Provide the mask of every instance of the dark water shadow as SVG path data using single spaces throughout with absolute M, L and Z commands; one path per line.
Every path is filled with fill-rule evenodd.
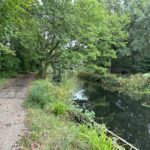
M 136 101 L 132 99 L 127 96 L 114 92 L 107 91 L 101 88 L 99 84 L 97 84 L 90 82 L 85 81 L 81 81 L 81 85 L 82 95 L 83 97 L 87 97 L 88 101 L 88 103 L 87 108 L 94 111 L 95 113 L 95 121 L 99 123 L 103 123 L 112 131 L 126 140 L 134 145 L 141 150 L 150 150 L 150 109 L 149 109 L 142 107 L 140 101 Z

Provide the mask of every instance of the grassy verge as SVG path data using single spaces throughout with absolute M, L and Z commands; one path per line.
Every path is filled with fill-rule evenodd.
M 4 86 L 8 81 L 8 79 L 6 78 L 0 78 L 0 87 Z
M 25 105 L 26 106 L 28 115 L 27 119 L 29 132 L 21 139 L 20 143 L 24 150 L 31 150 L 35 149 L 42 150 L 117 150 L 119 146 L 116 142 L 112 139 L 106 136 L 105 129 L 102 125 L 96 128 L 92 127 L 89 123 L 88 127 L 87 125 L 77 123 L 74 116 L 82 113 L 83 116 L 88 119 L 92 119 L 93 114 L 87 111 L 83 114 L 81 109 L 76 106 L 70 99 L 73 90 L 74 84 L 74 80 L 63 81 L 61 84 L 57 85 L 47 80 L 40 80 L 33 83 L 29 91 L 28 98 Z
M 14 77 L 18 74 L 14 71 L 8 71 L 6 72 L 0 72 L 0 87 L 4 86 L 8 81 L 11 77 Z

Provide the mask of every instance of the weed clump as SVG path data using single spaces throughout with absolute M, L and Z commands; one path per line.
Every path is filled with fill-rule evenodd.
M 51 94 L 54 92 L 53 85 L 49 82 L 48 82 L 45 80 L 40 80 L 35 82 L 34 82 L 31 87 L 28 94 L 28 100 L 27 102 L 38 105 L 43 108 L 47 103 L 54 101 L 55 97 L 54 98 L 54 94 Z

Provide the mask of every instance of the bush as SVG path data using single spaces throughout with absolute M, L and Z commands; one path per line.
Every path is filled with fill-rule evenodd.
M 32 106 L 32 103 L 39 105 L 42 108 L 46 107 L 46 105 L 49 105 L 51 103 L 55 109 L 59 109 L 59 107 L 65 108 L 64 104 L 66 103 L 68 104 L 72 93 L 74 88 L 74 79 L 69 79 L 59 84 L 54 83 L 50 82 L 47 78 L 47 80 L 39 80 L 34 82 L 29 90 L 28 95 L 28 104 L 30 103 Z
M 88 122 L 92 121 L 92 119 L 93 121 L 95 117 L 95 113 L 93 111 L 85 110 L 78 105 L 72 103 L 69 107 L 69 109 L 68 110 L 70 115 L 75 117 L 76 119 L 80 121 L 82 119 Z
M 124 94 L 128 95 L 133 98 L 138 99 L 148 99 L 146 98 L 150 96 L 149 92 L 150 90 L 150 80 L 149 73 L 145 74 L 138 74 L 127 76 L 121 76 L 113 75 L 111 74 L 106 77 L 103 79 L 103 83 L 102 85 L 106 90 L 117 91 Z
M 64 102 L 60 101 L 56 101 L 52 103 L 48 106 L 50 107 L 45 107 L 48 109 L 46 110 L 51 110 L 51 112 L 52 112 L 56 115 L 62 115 L 66 114 L 68 110 L 68 105 Z
M 17 72 L 15 71 L 10 70 L 8 71 L 9 70 L 1 72 L 0 73 L 0 77 L 4 78 L 2 77 L 7 78 L 8 78 L 17 76 Z
M 29 91 L 28 98 L 28 102 L 34 103 L 35 105 L 35 103 L 42 107 L 43 107 L 48 103 L 53 101 L 57 98 L 56 97 L 54 94 L 55 89 L 53 88 L 55 88 L 51 83 L 46 81 L 47 80 L 39 80 L 35 82 L 34 82 L 31 87 Z

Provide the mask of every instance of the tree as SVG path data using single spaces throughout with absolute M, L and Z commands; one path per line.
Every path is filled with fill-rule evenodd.
M 131 51 L 132 61 L 133 64 L 135 69 L 137 68 L 138 64 L 138 62 L 143 60 L 146 57 L 150 55 L 149 50 L 150 45 L 149 41 L 150 37 L 150 32 L 149 28 L 150 24 L 150 19 L 149 15 L 150 11 L 150 2 L 146 0 L 144 1 L 140 1 L 137 3 L 136 3 L 135 7 L 132 11 L 131 18 L 131 23 L 129 33 L 129 46 Z M 138 71 L 140 71 L 139 68 Z
M 121 53 L 124 55 L 119 55 L 118 59 L 116 59 L 113 63 L 113 67 L 131 68 L 132 71 L 136 71 L 137 72 L 142 71 L 143 73 L 143 65 L 139 65 L 142 64 L 145 62 L 145 66 L 147 61 L 142 61 L 149 58 L 144 58 L 150 54 L 149 51 L 150 44 L 149 43 L 149 24 L 150 26 L 149 18 L 150 2 L 147 0 L 141 0 L 137 1 L 129 0 L 125 0 L 121 1 L 117 0 L 110 1 L 112 0 L 107 0 L 107 7 L 110 11 L 111 12 L 115 12 L 120 15 L 126 14 L 130 17 L 130 21 L 128 25 L 124 27 L 126 28 L 125 29 L 128 33 L 128 38 L 126 41 L 126 46 L 123 50 L 124 53 Z
M 9 0 L 3 2 L 1 6 L 2 18 L 1 26 L 3 27 L 0 38 L 2 44 L 14 53 L 13 59 L 20 70 L 29 71 L 33 68 L 38 68 L 42 76 L 45 77 L 48 66 L 52 67 L 54 72 L 60 75 L 65 70 L 81 69 L 83 67 L 85 71 L 100 73 L 106 73 L 107 69 L 110 68 L 112 59 L 116 58 L 116 54 L 118 55 L 125 46 L 125 41 L 127 36 L 123 29 L 127 19 L 125 15 L 121 17 L 116 12 L 110 13 L 108 10 L 105 1 L 100 2 L 97 0 L 78 0 L 74 1 L 70 0 L 43 0 L 41 4 L 40 2 L 35 0 L 21 1 L 17 0 L 13 1 Z M 3 60 L 5 59 L 3 53 L 2 55 Z
M 124 25 L 127 19 L 126 16 L 121 17 L 114 12 L 115 13 L 110 14 L 104 2 L 99 2 L 96 0 L 90 0 L 86 1 L 81 0 L 77 1 L 77 10 L 78 14 L 77 15 L 79 19 L 80 18 L 79 22 L 82 24 L 79 27 L 80 30 L 79 35 L 80 38 L 77 40 L 80 41 L 81 45 L 86 46 L 84 49 L 83 54 L 84 52 L 87 58 L 85 63 L 88 70 L 88 71 L 92 71 L 102 73 L 106 72 L 107 68 L 111 67 L 111 60 L 115 58 L 116 58 L 116 53 L 117 53 L 122 49 L 125 47 L 125 41 L 127 37 L 127 35 L 124 31 Z
M 35 3 L 36 2 L 32 0 L 22 1 L 17 0 L 11 1 L 13 0 L 8 0 L 6 1 L 1 1 L 0 4 L 0 18 L 1 16 L 0 24 L 1 28 L 0 37 L 0 47 L 1 51 L 0 56 L 1 56 L 0 60 L 0 64 L 1 72 L 6 71 L 12 71 L 26 69 L 22 66 L 22 62 L 26 62 L 34 57 L 33 55 L 33 51 L 27 54 L 31 54 L 26 60 L 22 59 L 22 57 L 26 52 L 27 46 L 30 51 L 32 46 L 33 48 L 33 41 L 35 40 L 30 40 L 33 32 L 31 34 L 34 24 L 35 23 L 31 21 L 31 12 L 30 14 L 31 9 Z M 30 25 L 30 33 L 29 30 L 28 31 Z M 18 45 L 22 45 L 22 47 L 20 46 Z

